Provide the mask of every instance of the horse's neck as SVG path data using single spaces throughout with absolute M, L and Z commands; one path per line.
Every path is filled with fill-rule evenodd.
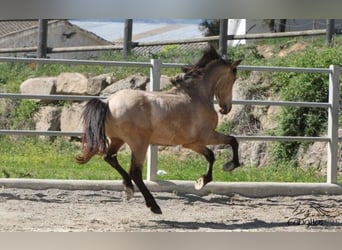
M 193 99 L 198 99 L 202 102 L 211 103 L 213 102 L 214 96 L 215 86 L 212 86 L 215 84 L 217 80 L 215 76 L 210 79 L 207 78 L 209 77 L 205 77 L 201 79 L 195 78 L 185 80 L 184 78 L 184 74 L 180 74 L 174 78 L 173 82 L 172 82 L 175 87 L 171 89 L 166 91 L 166 92 L 174 94 L 184 94 L 189 96 Z
M 215 83 L 217 82 L 212 80 L 205 77 L 197 84 L 196 89 L 197 94 L 203 98 L 209 101 L 213 101 L 214 97 L 215 89 Z

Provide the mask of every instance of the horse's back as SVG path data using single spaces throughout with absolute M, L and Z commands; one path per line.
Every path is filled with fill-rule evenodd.
M 112 95 L 108 98 L 108 104 L 110 113 L 114 119 L 119 120 L 128 120 L 133 119 L 131 120 L 136 120 L 143 117 L 150 113 L 150 106 L 147 101 L 145 95 L 145 91 L 137 90 L 125 89 L 117 92 Z

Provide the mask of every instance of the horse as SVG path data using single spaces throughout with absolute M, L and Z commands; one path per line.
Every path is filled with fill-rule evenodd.
M 217 132 L 218 115 L 214 107 L 214 99 L 215 97 L 220 108 L 219 112 L 223 114 L 229 113 L 232 107 L 232 88 L 236 78 L 238 66 L 242 60 L 232 62 L 221 58 L 214 48 L 207 49 L 201 58 L 195 65 L 183 68 L 184 73 L 178 75 L 171 80 L 175 87 L 168 90 L 158 92 L 126 89 L 118 91 L 104 100 L 94 98 L 87 102 L 82 113 L 83 130 L 83 154 L 76 157 L 77 162 L 84 165 L 96 154 L 100 154 L 109 165 L 119 172 L 122 177 L 127 199 L 132 198 L 134 190 L 132 181 L 134 182 L 144 197 L 146 206 L 155 214 L 163 214 L 153 196 L 144 183 L 142 176 L 142 170 L 149 144 L 166 146 L 181 145 L 185 148 L 190 149 L 204 156 L 208 163 L 207 172 L 196 181 L 195 189 L 199 190 L 212 181 L 212 170 L 215 159 L 214 153 L 206 145 L 230 145 L 233 153 L 232 160 L 224 164 L 224 169 L 231 171 L 240 166 L 238 151 L 238 143 L 235 137 Z M 131 150 L 131 159 L 129 172 L 122 168 L 117 159 L 117 152 L 125 142 Z

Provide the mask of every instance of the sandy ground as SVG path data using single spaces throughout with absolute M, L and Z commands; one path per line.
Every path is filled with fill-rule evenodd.
M 342 195 L 332 196 L 308 196 L 257 198 L 250 198 L 237 195 L 229 196 L 212 194 L 204 196 L 189 194 L 180 194 L 161 192 L 153 193 L 163 212 L 163 215 L 155 215 L 146 207 L 140 192 L 136 192 L 132 200 L 127 201 L 123 192 L 105 190 L 99 191 L 75 191 L 54 189 L 40 190 L 4 188 L 0 191 L 0 231 L 44 231 L 65 232 L 92 231 L 101 232 L 105 231 L 120 232 L 130 231 L 149 232 L 176 231 L 180 232 L 187 231 L 284 231 L 342 231 Z

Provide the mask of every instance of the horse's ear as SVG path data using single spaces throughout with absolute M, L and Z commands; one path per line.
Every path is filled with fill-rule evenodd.
M 193 67 L 189 66 L 185 66 L 181 67 L 182 72 L 186 73 Z
M 235 61 L 231 64 L 233 68 L 235 68 L 240 64 L 242 60 L 241 59 L 236 61 Z

